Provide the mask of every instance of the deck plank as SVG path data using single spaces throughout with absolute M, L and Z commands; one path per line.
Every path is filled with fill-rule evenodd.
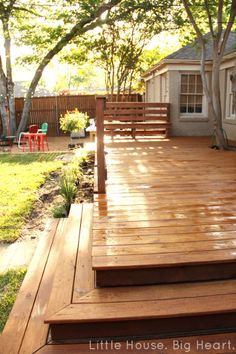
M 94 288 L 94 273 L 92 269 L 91 251 L 92 241 L 92 230 L 93 208 L 93 204 L 83 204 L 83 210 L 81 226 L 77 261 L 76 268 L 74 285 L 73 290 L 73 297 L 72 301 L 73 303 L 78 301 L 80 297 L 84 295 L 88 292 Z
M 39 348 L 40 348 L 45 344 L 45 340 L 48 334 L 49 326 L 44 323 L 44 319 L 46 311 L 49 298 L 52 288 L 53 280 L 58 261 L 58 259 L 62 246 L 65 241 L 64 237 L 63 239 L 66 223 L 66 219 L 64 220 L 62 219 L 57 229 L 47 262 L 37 295 L 36 296 L 35 301 L 24 337 L 19 353 L 20 354 L 26 354 L 35 352 Z
M 70 211 L 65 232 L 65 241 L 59 257 L 58 268 L 55 274 L 53 284 L 53 288 L 50 297 L 45 317 L 49 316 L 71 303 L 71 299 L 73 291 L 74 279 L 74 272 L 76 261 L 78 247 L 82 215 L 82 204 L 73 204 Z
M 3 332 L 1 340 L 1 348 L 4 348 L 4 354 L 14 354 L 18 353 L 20 347 L 26 331 L 35 299 L 48 258 L 58 225 L 58 220 L 52 222 L 50 232 L 42 237 L 39 242 L 38 246 L 31 262 L 27 273 L 18 294 L 17 299 L 13 307 Z
M 53 315 L 49 319 L 51 324 L 61 323 L 63 317 L 63 323 L 69 323 L 77 322 L 84 323 L 99 322 L 116 321 L 114 322 L 132 320 L 149 319 L 181 317 L 187 316 L 185 317 L 195 316 L 201 314 L 207 315 L 212 314 L 216 314 L 218 315 L 231 312 L 236 314 L 236 289 L 231 294 L 209 295 L 205 296 L 186 298 L 179 298 L 159 300 L 152 300 L 127 302 L 104 303 L 72 304 L 64 308 L 60 311 Z

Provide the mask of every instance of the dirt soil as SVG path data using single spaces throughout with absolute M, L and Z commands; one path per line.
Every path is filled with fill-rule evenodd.
M 12 244 L 0 244 L 0 273 L 10 268 L 22 267 L 28 266 L 41 236 L 50 229 L 50 224 L 52 220 L 52 205 L 57 204 L 63 204 L 63 200 L 59 193 L 59 186 L 60 172 L 57 171 L 51 172 L 44 185 L 38 190 L 34 209 L 28 218 L 24 227 L 23 227 L 21 235 L 17 241 Z M 82 180 L 79 181 L 78 186 L 78 192 L 74 203 L 93 202 L 93 162 L 90 162 L 82 167 L 84 176 Z M 68 161 L 71 159 L 67 156 Z

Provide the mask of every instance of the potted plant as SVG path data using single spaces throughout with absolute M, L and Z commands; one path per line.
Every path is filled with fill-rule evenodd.
M 85 136 L 84 131 L 85 128 L 88 121 L 88 117 L 87 113 L 80 112 L 77 108 L 75 110 L 71 111 L 67 111 L 65 115 L 60 117 L 60 127 L 63 132 L 68 133 L 69 131 L 71 139 L 73 138 L 77 138 Z M 68 147 L 71 148 L 75 147 L 75 144 L 70 143 L 69 145 L 68 143 Z

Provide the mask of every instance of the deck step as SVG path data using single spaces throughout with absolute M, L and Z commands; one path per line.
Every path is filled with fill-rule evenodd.
M 151 338 L 159 338 L 224 332 L 236 330 L 236 280 L 228 280 L 224 281 L 148 286 L 94 289 L 79 299 L 78 303 L 72 303 L 48 318 L 46 322 L 50 324 L 51 337 L 54 342 L 71 340 L 76 341 L 94 341 L 103 339 Z
M 156 254 L 105 256 L 93 256 L 93 269 L 96 275 L 96 285 L 99 287 L 120 286 L 160 284 L 182 282 L 207 281 L 225 279 L 232 279 L 236 278 L 236 254 L 230 249 L 217 250 L 219 251 L 198 252 L 200 251 L 190 252 L 185 252 L 177 254 Z

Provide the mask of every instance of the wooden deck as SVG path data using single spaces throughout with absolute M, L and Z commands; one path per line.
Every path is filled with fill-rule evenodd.
M 223 354 L 236 352 L 236 237 L 235 205 L 236 154 L 210 150 L 206 139 L 176 138 L 171 140 L 151 141 L 116 140 L 106 143 L 108 176 L 107 195 L 96 195 L 94 205 L 74 205 L 67 220 L 54 223 L 48 236 L 39 246 L 3 334 L 0 345 L 0 354 L 57 354 L 117 352 L 147 353 L 152 351 L 164 354 L 200 353 Z M 116 342 L 119 349 L 114 348 Z
M 236 277 L 236 194 L 234 185 L 236 180 L 236 154 L 232 152 L 223 152 L 210 149 L 208 140 L 203 138 L 175 138 L 158 142 L 135 141 L 106 143 L 107 175 L 106 194 L 97 195 L 94 207 L 93 244 L 93 268 L 96 272 L 97 286 L 145 284 L 202 280 L 230 279 Z

